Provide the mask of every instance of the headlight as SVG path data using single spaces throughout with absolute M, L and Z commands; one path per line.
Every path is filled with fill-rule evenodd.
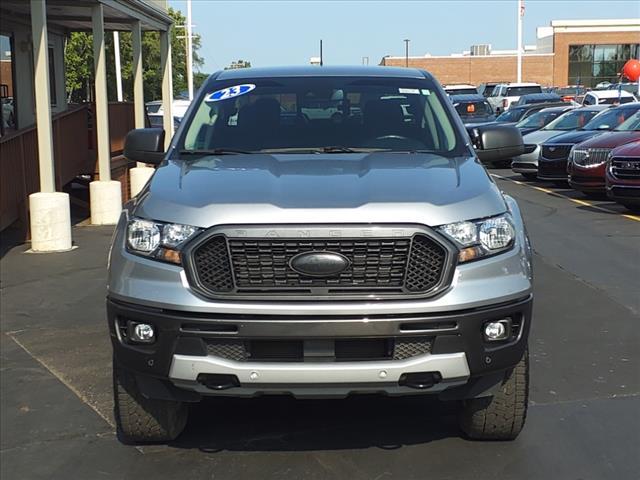
M 181 264 L 180 253 L 180 248 L 200 230 L 196 227 L 186 225 L 157 222 L 143 219 L 133 218 L 128 222 L 126 236 L 126 247 L 128 252 L 177 264 Z
M 455 242 L 460 248 L 458 259 L 461 263 L 497 254 L 512 248 L 515 240 L 515 229 L 509 213 L 483 220 L 459 222 L 438 227 L 440 231 Z

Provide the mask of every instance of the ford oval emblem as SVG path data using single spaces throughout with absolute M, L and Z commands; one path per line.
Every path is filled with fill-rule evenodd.
M 310 252 L 304 252 L 294 256 L 289 263 L 291 268 L 298 273 L 309 276 L 318 277 L 327 277 L 336 275 L 342 272 L 349 267 L 350 263 L 349 259 L 340 254 L 326 251 L 314 251 Z

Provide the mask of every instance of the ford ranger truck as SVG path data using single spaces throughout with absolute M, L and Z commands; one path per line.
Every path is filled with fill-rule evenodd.
M 467 131 L 440 85 L 429 73 L 417 69 L 382 67 L 297 67 L 230 70 L 212 74 L 198 93 L 166 150 L 162 128 L 132 130 L 125 140 L 125 157 L 158 167 L 143 191 L 126 204 L 114 234 L 109 259 L 107 311 L 113 354 L 115 417 L 120 437 L 126 442 L 166 442 L 178 436 L 185 426 L 189 405 L 207 396 L 248 397 L 275 394 L 306 398 L 343 398 L 351 394 L 432 395 L 460 405 L 460 425 L 466 436 L 477 439 L 514 439 L 523 427 L 527 410 L 529 375 L 527 345 L 532 309 L 531 250 L 517 203 L 501 191 L 479 161 L 518 155 L 524 150 L 520 134 L 513 126 L 473 126 Z

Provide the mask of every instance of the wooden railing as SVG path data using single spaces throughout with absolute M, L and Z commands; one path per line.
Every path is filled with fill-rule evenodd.
M 0 138 L 0 231 L 20 219 L 24 228 L 28 223 L 28 196 L 32 193 L 39 191 L 39 174 L 37 140 L 37 130 L 35 126 L 19 130 Z M 56 189 L 60 190 L 80 174 L 88 174 L 96 178 L 97 164 L 95 149 L 96 142 L 94 129 L 95 121 L 93 105 L 83 104 L 53 116 L 52 121 Z M 128 187 L 127 183 L 128 163 L 120 155 L 123 149 L 125 136 L 134 126 L 133 103 L 110 103 L 109 108 L 110 138 L 112 158 L 112 177 L 123 182 L 123 199 L 127 198 Z

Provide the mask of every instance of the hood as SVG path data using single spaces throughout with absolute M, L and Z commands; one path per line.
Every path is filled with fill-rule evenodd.
M 523 136 L 523 140 L 525 145 L 539 145 L 543 143 L 549 139 L 563 132 L 562 131 L 556 130 L 537 130 Z
M 636 157 L 640 157 L 640 141 L 633 141 L 635 142 L 628 143 L 619 147 L 615 148 L 612 152 L 612 156 Z
M 310 154 L 206 156 L 196 160 L 167 160 L 159 167 L 142 194 L 137 197 L 134 214 L 141 217 L 202 227 L 225 224 L 296 223 L 420 223 L 432 226 L 500 214 L 507 210 L 504 199 L 484 168 L 474 157 L 450 159 L 430 154 L 409 154 L 381 152 L 368 154 Z
M 596 136 L 588 140 L 581 142 L 580 148 L 614 148 L 640 139 L 640 132 L 636 131 L 613 131 L 604 134 Z
M 554 137 L 547 143 L 564 144 L 576 144 L 584 141 L 596 136 L 607 132 L 608 131 L 596 130 L 573 130 Z
M 540 127 L 519 127 L 520 132 L 523 136 L 540 129 Z

